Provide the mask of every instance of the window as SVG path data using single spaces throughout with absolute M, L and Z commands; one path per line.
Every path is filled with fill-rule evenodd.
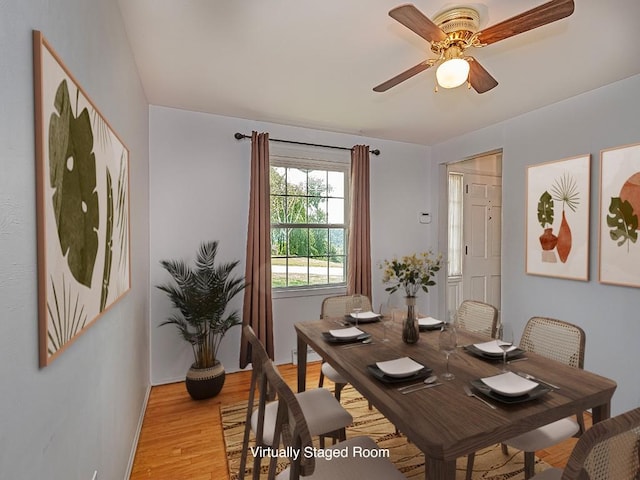
M 346 271 L 349 164 L 294 158 L 272 157 L 270 168 L 271 252 L 272 284 L 273 288 L 300 288 L 326 286 L 340 286 L 346 284 Z
M 462 223 L 463 201 L 463 175 L 458 173 L 449 173 L 448 178 L 448 206 L 449 214 L 448 229 L 448 256 L 449 260 L 448 267 L 448 276 L 462 276 L 462 259 L 463 227 Z

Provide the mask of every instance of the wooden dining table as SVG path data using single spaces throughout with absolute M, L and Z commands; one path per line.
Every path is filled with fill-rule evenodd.
M 322 333 L 343 327 L 343 319 L 325 319 L 295 323 L 297 336 L 298 391 L 304 391 L 306 383 L 307 345 L 336 369 L 340 374 L 425 454 L 425 478 L 432 480 L 455 480 L 456 459 L 549 423 L 591 408 L 594 424 L 610 416 L 610 402 L 617 385 L 612 380 L 588 371 L 572 367 L 530 352 L 525 353 L 527 360 L 512 363 L 508 367 L 515 372 L 527 373 L 558 387 L 538 398 L 522 403 L 508 404 L 486 398 L 498 408 L 493 409 L 465 393 L 464 386 L 469 386 L 471 381 L 501 373 L 502 362 L 479 358 L 469 353 L 463 346 L 491 339 L 463 330 L 458 331 L 458 349 L 450 358 L 450 370 L 456 377 L 449 381 L 440 380 L 442 385 L 403 395 L 397 388 L 407 383 L 383 383 L 369 372 L 369 365 L 406 356 L 432 369 L 434 374 L 439 375 L 445 371 L 445 355 L 438 350 L 439 331 L 423 331 L 416 345 L 405 344 L 401 339 L 400 325 L 395 325 L 388 334 L 389 341 L 383 342 L 383 328 L 381 322 L 361 324 L 357 327 L 372 335 L 373 343 L 350 346 L 327 342 Z

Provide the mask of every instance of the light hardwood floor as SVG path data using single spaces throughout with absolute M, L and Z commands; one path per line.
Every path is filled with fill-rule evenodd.
M 182 382 L 152 388 L 139 440 L 130 480 L 150 479 L 159 480 L 229 480 L 221 422 L 220 405 L 238 402 L 247 398 L 251 372 L 245 371 L 227 375 L 223 391 L 215 398 L 202 401 L 192 401 Z M 547 450 L 538 451 L 537 455 L 553 466 L 564 466 L 576 440 L 572 439 Z M 308 364 L 307 386 L 311 388 L 317 386 L 320 362 Z M 295 388 L 297 375 L 295 366 L 288 364 L 279 367 L 286 381 Z M 329 381 L 325 386 L 334 388 Z M 590 425 L 590 417 L 586 421 Z

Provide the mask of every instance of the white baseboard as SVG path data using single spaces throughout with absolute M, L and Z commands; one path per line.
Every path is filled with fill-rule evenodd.
M 129 480 L 132 472 L 133 467 L 139 439 L 146 411 L 147 406 L 150 396 L 152 386 L 148 385 L 143 401 L 142 407 L 140 413 L 135 435 L 133 441 L 128 464 L 124 480 Z

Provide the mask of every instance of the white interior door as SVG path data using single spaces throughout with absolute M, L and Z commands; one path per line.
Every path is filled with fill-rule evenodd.
M 501 236 L 502 200 L 501 185 L 501 177 L 476 174 L 464 173 L 463 222 L 463 239 L 464 249 L 462 274 L 462 295 L 464 299 L 473 299 L 486 302 L 500 308 Z

